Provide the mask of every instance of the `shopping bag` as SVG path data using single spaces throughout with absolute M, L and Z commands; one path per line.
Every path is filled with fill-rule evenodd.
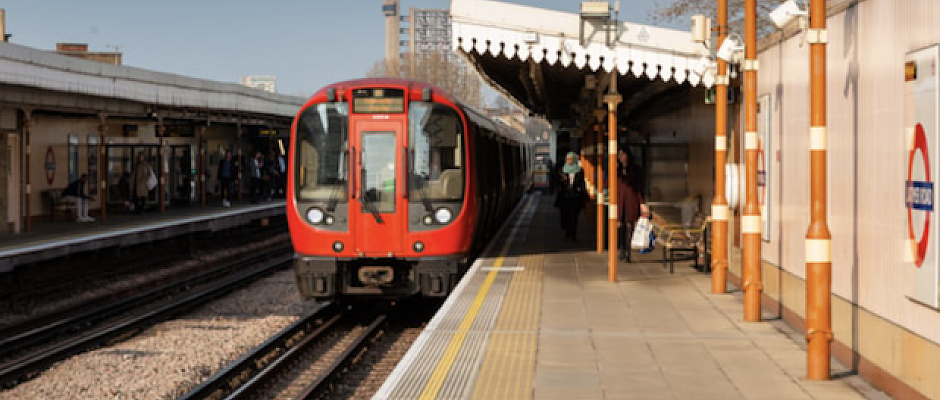
M 636 222 L 631 241 L 631 248 L 637 250 L 642 250 L 650 247 L 650 240 L 651 224 L 647 216 L 641 216 Z
M 153 171 L 151 169 L 149 175 L 147 182 L 147 186 L 148 190 L 150 190 L 154 189 L 157 185 L 157 179 Z

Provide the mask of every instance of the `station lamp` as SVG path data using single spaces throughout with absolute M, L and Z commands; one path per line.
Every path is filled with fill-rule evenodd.
M 744 46 L 740 36 L 735 33 L 731 33 L 723 42 L 716 54 L 717 58 L 730 63 L 735 63 L 739 62 L 741 57 L 743 56 Z

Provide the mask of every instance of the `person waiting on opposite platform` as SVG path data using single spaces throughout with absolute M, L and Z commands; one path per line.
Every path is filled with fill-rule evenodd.
M 559 210 L 562 228 L 565 232 L 566 238 L 576 242 L 576 237 L 578 222 L 578 218 L 579 214 L 584 207 L 588 197 L 584 177 L 584 173 L 577 161 L 577 156 L 573 151 L 566 154 L 566 161 L 562 168 L 559 180 L 559 191 L 556 197 L 554 204 Z
M 257 203 L 264 193 L 264 186 L 262 178 L 263 176 L 264 158 L 261 152 L 256 152 L 254 157 L 249 160 L 249 175 L 251 184 L 250 195 L 250 200 L 253 204 Z
M 231 207 L 232 184 L 236 174 L 236 167 L 232 158 L 232 154 L 230 150 L 226 150 L 224 157 L 220 160 L 217 175 L 219 182 L 223 208 L 224 207 Z
M 70 183 L 62 193 L 63 198 L 67 199 L 76 205 L 77 213 L 77 222 L 94 222 L 94 219 L 88 215 L 88 205 L 89 201 L 93 201 L 94 197 L 88 196 L 85 192 L 85 185 L 87 181 L 87 174 L 82 174 L 80 178 Z
M 134 186 L 132 193 L 134 197 L 135 205 L 134 209 L 136 214 L 142 214 L 144 210 L 146 199 L 151 189 L 148 186 L 148 181 L 151 175 L 155 175 L 155 173 L 150 165 L 147 161 L 144 152 L 139 152 L 134 169 L 132 182 Z

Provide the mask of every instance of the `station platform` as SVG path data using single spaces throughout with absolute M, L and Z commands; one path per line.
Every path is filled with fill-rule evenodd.
M 666 399 L 879 400 L 890 399 L 833 359 L 833 380 L 809 382 L 806 378 L 806 354 L 803 336 L 766 312 L 762 322 L 744 322 L 740 290 L 731 287 L 728 294 L 711 294 L 710 276 L 681 263 L 671 275 L 656 258 L 657 252 L 645 256 L 634 252 L 632 263 L 620 262 L 617 282 L 608 282 L 607 255 L 596 253 L 591 224 L 582 214 L 578 242 L 564 240 L 557 214 L 548 196 L 535 194 L 527 197 L 497 239 L 468 272 L 373 399 L 538 399 L 622 399 L 653 400 Z
M 218 204 L 204 206 L 196 205 L 170 207 L 164 212 L 149 212 L 141 214 L 109 213 L 106 221 L 99 219 L 90 223 L 80 223 L 73 220 L 41 221 L 34 222 L 29 233 L 0 236 L 0 273 L 14 272 L 19 266 L 82 252 L 117 246 L 128 246 L 197 232 L 216 231 L 249 223 L 256 220 L 285 214 L 285 203 L 282 199 L 254 204 L 247 202 L 233 203 L 232 207 L 224 208 Z

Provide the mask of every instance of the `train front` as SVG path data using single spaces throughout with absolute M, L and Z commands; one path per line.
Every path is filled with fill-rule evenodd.
M 430 86 L 419 86 L 406 82 L 392 83 L 382 80 L 363 80 L 332 86 L 320 91 L 299 111 L 292 128 L 288 200 L 288 222 L 296 255 L 294 267 L 299 291 L 307 298 L 330 298 L 338 296 L 353 296 L 395 298 L 419 294 L 434 297 L 446 296 L 459 279 L 471 246 L 475 214 L 474 196 L 467 196 L 468 181 L 466 120 L 455 105 L 437 94 Z

